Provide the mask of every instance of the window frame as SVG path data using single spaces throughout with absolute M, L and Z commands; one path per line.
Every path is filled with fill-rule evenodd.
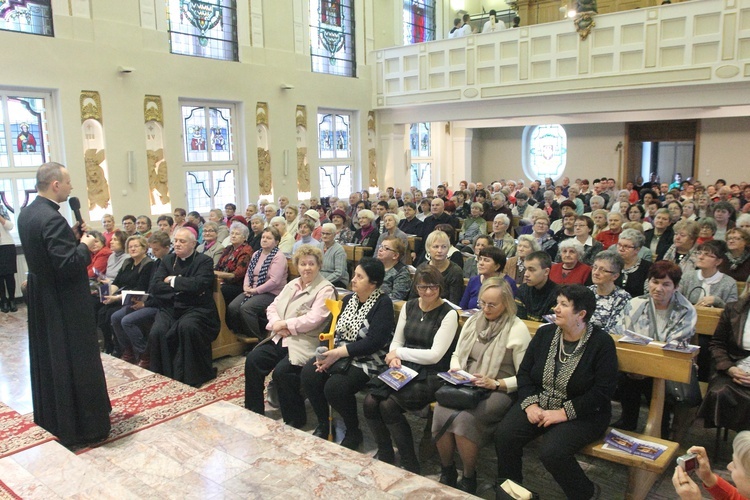
M 237 0 L 200 0 L 200 4 L 214 6 L 221 10 L 221 19 L 218 24 L 220 32 L 224 33 L 227 26 L 232 31 L 223 38 L 218 38 L 210 36 L 215 29 L 217 25 L 202 29 L 189 21 L 182 22 L 183 15 L 187 16 L 189 12 L 182 13 L 183 0 L 170 0 L 166 0 L 167 16 L 167 31 L 169 38 L 169 49 L 171 54 L 235 62 L 239 62 L 239 46 Z M 180 21 L 175 23 L 175 29 L 173 29 L 172 17 L 179 14 Z M 224 22 L 225 10 L 230 16 L 229 22 Z M 187 47 L 184 51 L 179 48 L 183 44 Z M 186 29 L 178 31 L 177 26 L 183 27 Z M 184 0 L 190 4 L 192 0 Z M 223 58 L 220 53 L 225 54 Z M 185 40 L 180 39 L 185 36 Z
M 319 180 L 318 185 L 319 197 L 325 197 L 323 193 L 328 191 L 328 185 L 325 192 L 323 188 L 323 182 L 330 182 L 331 176 L 323 169 L 333 167 L 333 174 L 340 179 L 345 173 L 339 170 L 349 168 L 349 181 L 348 191 L 341 189 L 340 183 L 332 187 L 334 192 L 326 196 L 336 196 L 342 199 L 346 198 L 355 191 L 354 186 L 355 181 L 354 174 L 357 166 L 356 157 L 356 132 L 357 114 L 355 110 L 319 109 L 316 115 L 317 160 Z M 323 157 L 320 145 L 322 138 L 320 125 L 326 116 L 344 116 L 348 118 L 348 157 L 337 157 L 335 153 L 337 149 L 333 148 L 334 158 Z M 336 119 L 332 119 L 332 137 L 336 137 Z
M 436 40 L 436 0 L 403 0 L 403 41 L 404 45 L 408 45 Z M 415 19 L 417 16 L 414 9 L 421 6 L 425 12 L 420 18 L 430 24 L 430 26 L 416 24 Z M 412 36 L 414 32 L 413 28 L 418 26 L 422 28 L 426 36 L 422 37 L 424 39 L 415 41 Z
M 48 8 L 48 15 L 41 14 L 43 18 L 42 23 L 42 31 L 48 24 L 48 33 L 21 29 L 20 24 L 17 28 L 9 27 L 1 27 L 6 25 L 6 22 L 0 18 L 0 31 L 7 31 L 32 35 L 54 37 L 54 15 L 51 0 L 14 0 L 14 5 L 9 5 L 6 11 L 10 11 L 12 7 L 14 10 L 19 10 L 19 7 L 24 7 L 30 10 Z M 30 9 L 29 4 L 33 4 L 33 9 Z M 30 17 L 36 15 L 32 12 Z
M 416 122 L 409 124 L 407 137 L 409 142 L 408 146 L 409 150 L 410 163 L 409 176 L 410 182 L 423 192 L 432 185 L 432 178 L 434 174 L 434 168 L 435 160 L 433 142 L 433 127 L 431 122 Z M 417 140 L 420 141 L 421 127 L 426 126 L 428 137 L 428 144 L 429 154 L 425 155 L 420 154 L 424 150 L 421 146 L 421 142 L 417 144 L 416 149 L 412 148 L 412 128 L 417 126 Z M 419 167 L 426 167 L 429 173 L 429 177 L 425 182 L 424 177 L 425 172 L 420 176 Z M 415 150 L 418 155 L 413 155 Z
M 309 44 L 311 64 L 311 72 L 316 73 L 357 78 L 356 24 L 355 5 L 354 0 L 309 0 Z M 320 26 L 324 24 L 319 13 L 324 4 L 339 7 L 340 24 L 327 23 L 325 29 Z M 335 57 L 343 51 L 344 57 Z M 323 30 L 327 36 L 321 37 Z M 335 70 L 342 65 L 344 69 Z M 341 42 L 341 48 L 335 47 Z M 346 51 L 347 44 L 351 47 Z

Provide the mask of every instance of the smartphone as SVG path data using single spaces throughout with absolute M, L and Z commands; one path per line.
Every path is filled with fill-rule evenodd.
M 689 474 L 693 471 L 698 467 L 697 456 L 696 454 L 689 453 L 684 455 L 677 458 L 677 462 L 678 466 L 682 467 L 685 472 Z

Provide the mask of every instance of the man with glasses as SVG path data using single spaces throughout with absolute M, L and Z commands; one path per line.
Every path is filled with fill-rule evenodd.
M 389 236 L 384 239 L 377 252 L 377 259 L 381 261 L 385 268 L 385 275 L 381 290 L 390 297 L 392 301 L 401 300 L 406 300 L 412 285 L 411 277 L 407 266 L 400 261 L 406 250 L 404 243 L 398 238 L 393 236 Z
M 596 308 L 590 322 L 601 327 L 608 332 L 612 331 L 616 325 L 621 324 L 624 308 L 631 298 L 630 294 L 621 288 L 616 286 L 615 282 L 619 277 L 625 262 L 618 254 L 611 252 L 598 253 L 592 268 L 591 279 L 594 284 L 588 287 L 594 292 L 597 302 Z
M 550 256 L 545 251 L 537 251 L 528 255 L 525 260 L 525 272 L 523 278 L 523 283 L 518 289 L 515 299 L 518 318 L 541 322 L 544 321 L 543 316 L 552 313 L 552 309 L 556 306 L 559 286 L 549 279 L 549 275 L 552 263 Z
M 122 222 L 122 230 L 128 237 L 132 236 L 136 234 L 136 217 L 132 215 L 127 215 L 122 218 L 121 224 Z

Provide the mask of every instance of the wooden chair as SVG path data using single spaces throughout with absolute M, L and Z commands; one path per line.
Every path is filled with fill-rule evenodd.
M 235 356 L 242 355 L 245 351 L 247 345 L 257 343 L 258 339 L 249 339 L 246 341 L 241 340 L 227 327 L 225 319 L 226 313 L 226 304 L 221 291 L 221 280 L 216 278 L 214 282 L 213 296 L 218 312 L 221 324 L 221 328 L 217 337 L 212 343 L 212 359 L 216 359 L 227 356 Z

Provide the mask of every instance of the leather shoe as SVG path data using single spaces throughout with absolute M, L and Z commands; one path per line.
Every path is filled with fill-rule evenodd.
M 18 310 L 14 300 L 10 299 L 8 304 L 10 313 L 11 312 L 17 312 Z
M 476 475 L 473 478 L 464 477 L 457 483 L 456 488 L 460 490 L 471 494 L 475 494 L 477 489 L 477 480 Z
M 4 313 L 8 313 L 10 310 L 9 301 L 5 300 L 1 300 L 3 301 L 0 301 L 0 311 L 2 311 Z
M 441 472 L 439 480 L 439 483 L 455 488 L 457 483 L 458 474 L 454 463 L 446 467 L 441 467 Z
M 341 442 L 341 446 L 345 447 L 352 450 L 357 450 L 363 441 L 363 435 L 360 429 L 347 429 L 345 436 Z

